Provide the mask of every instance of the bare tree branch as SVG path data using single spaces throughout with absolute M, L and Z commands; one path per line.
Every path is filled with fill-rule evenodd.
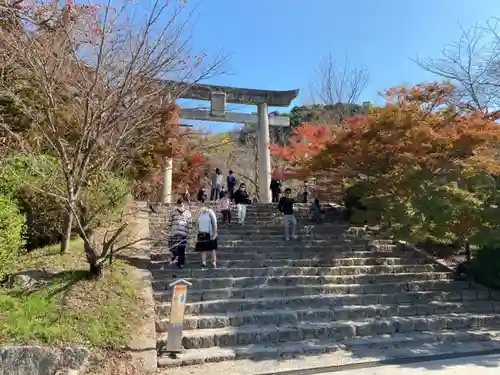
M 182 93 L 167 82 L 174 80 L 184 82 L 186 87 L 221 72 L 226 62 L 224 56 L 218 55 L 210 62 L 205 53 L 197 54 L 191 48 L 187 29 L 193 13 L 180 0 L 154 0 L 146 4 L 128 0 L 109 0 L 102 6 L 55 0 L 42 0 L 34 7 L 4 9 L 12 18 L 19 17 L 22 26 L 0 30 L 0 57 L 15 78 L 14 84 L 6 79 L 0 79 L 0 95 L 15 104 L 31 122 L 31 134 L 42 140 L 48 152 L 58 157 L 65 182 L 63 191 L 54 190 L 46 193 L 57 196 L 74 216 L 85 245 L 86 256 L 93 268 L 98 268 L 108 255 L 109 243 L 99 247 L 91 240 L 93 228 L 91 222 L 95 215 L 83 196 L 89 183 L 99 184 L 108 172 L 122 173 L 124 155 L 147 146 L 149 141 L 160 129 L 174 128 L 178 125 L 165 120 L 165 107 Z M 20 138 L 26 153 L 38 152 L 39 148 L 33 138 L 18 132 L 1 116 L 0 127 L 5 134 L 14 134 Z M 24 89 L 29 87 L 29 96 Z
M 492 19 L 484 25 L 476 25 L 468 29 L 461 28 L 461 35 L 459 40 L 442 49 L 439 58 L 414 59 L 416 63 L 425 70 L 449 81 L 458 87 L 457 101 L 468 101 L 476 108 L 483 111 L 500 104 L 500 95 L 498 83 L 498 67 L 500 55 L 500 40 L 497 36 L 498 20 Z
M 313 103 L 323 105 L 323 121 L 327 123 L 341 123 L 345 117 L 350 116 L 352 107 L 357 105 L 360 97 L 367 87 L 369 80 L 369 71 L 364 67 L 352 66 L 346 54 L 343 61 L 335 61 L 331 53 L 320 61 L 316 70 L 314 79 L 311 83 L 310 88 Z

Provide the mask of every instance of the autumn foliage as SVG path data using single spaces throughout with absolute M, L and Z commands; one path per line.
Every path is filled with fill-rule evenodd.
M 277 162 L 280 167 L 275 168 L 275 174 L 282 179 L 300 179 L 307 178 L 309 174 L 305 167 L 312 158 L 320 152 L 323 148 L 332 138 L 332 130 L 329 126 L 325 125 L 304 123 L 295 128 L 289 140 L 286 145 L 276 144 L 269 144 L 270 152 Z
M 498 200 L 497 177 L 500 173 L 499 153 L 500 129 L 496 121 L 497 115 L 480 112 L 466 104 L 456 104 L 453 86 L 446 84 L 426 84 L 410 88 L 394 88 L 385 93 L 386 105 L 371 109 L 368 114 L 348 118 L 342 126 L 327 134 L 321 130 L 313 131 L 314 125 L 303 125 L 289 145 L 282 148 L 272 147 L 272 152 L 293 167 L 296 175 L 310 179 L 314 178 L 330 189 L 355 185 L 362 186 L 364 206 L 369 209 L 362 213 L 365 222 L 382 226 L 394 236 L 414 241 L 430 238 L 446 242 L 483 244 L 496 238 L 496 233 L 500 228 L 499 213 L 496 205 Z M 310 137 L 304 145 L 301 141 L 301 134 Z
M 314 175 L 338 177 L 335 183 L 354 184 L 363 184 L 365 193 L 363 201 L 373 215 L 366 220 L 384 226 L 394 234 L 403 238 L 417 240 L 429 237 L 449 242 L 483 242 L 492 236 L 484 236 L 485 232 L 494 233 L 498 226 L 495 204 L 497 200 L 496 177 L 500 171 L 498 158 L 500 131 L 494 117 L 453 101 L 454 88 L 447 84 L 431 84 L 409 88 L 397 88 L 386 91 L 387 105 L 372 109 L 368 115 L 351 117 L 315 157 L 302 166 Z
M 180 127 L 180 107 L 174 104 L 165 106 L 161 113 L 162 119 L 145 146 L 141 147 L 131 160 L 129 171 L 130 177 L 136 181 L 134 188 L 134 195 L 139 199 L 156 201 L 159 197 L 163 186 L 163 176 L 166 158 L 173 158 L 173 193 L 183 193 L 185 189 L 192 190 L 197 189 L 205 174 L 205 170 L 208 165 L 208 161 L 205 155 L 206 148 L 200 141 L 199 135 L 189 129 Z

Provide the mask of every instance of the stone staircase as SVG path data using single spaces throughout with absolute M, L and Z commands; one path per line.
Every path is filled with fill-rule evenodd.
M 464 281 L 454 281 L 450 272 L 416 252 L 403 250 L 388 241 L 376 240 L 372 233 L 362 231 L 356 234 L 332 212 L 326 223 L 310 225 L 306 206 L 299 206 L 297 212 L 300 239 L 285 243 L 280 219 L 273 205 L 259 204 L 249 207 L 245 227 L 219 225 L 218 269 L 200 270 L 200 254 L 188 252 L 186 270 L 161 269 L 170 255 L 164 253 L 167 236 L 159 234 L 164 228 L 168 207 L 158 205 L 150 216 L 150 229 L 157 240 L 152 249 L 153 287 L 156 301 L 158 365 L 164 367 L 239 359 L 268 359 L 299 355 L 348 352 L 350 356 L 395 358 L 419 355 L 500 348 L 500 343 L 497 339 L 500 329 L 500 294 Z M 174 359 L 161 352 L 165 344 L 171 295 L 168 285 L 175 277 L 187 279 L 193 284 L 188 293 L 183 340 L 184 352 Z M 193 206 L 191 210 L 194 215 L 199 207 Z

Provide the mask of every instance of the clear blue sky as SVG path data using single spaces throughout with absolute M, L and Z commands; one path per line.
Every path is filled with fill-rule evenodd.
M 209 83 L 253 88 L 282 90 L 300 88 L 301 93 L 293 105 L 307 102 L 307 90 L 319 60 L 330 53 L 341 61 L 346 53 L 353 64 L 365 66 L 370 71 L 370 82 L 360 101 L 376 102 L 380 91 L 396 85 L 421 82 L 434 79 L 409 59 L 416 57 L 436 56 L 442 47 L 458 39 L 461 25 L 466 28 L 495 16 L 500 16 L 500 0 L 303 0 L 203 0 L 194 27 L 194 44 L 210 54 L 223 49 L 230 57 L 230 75 L 218 77 Z M 222 131 L 235 126 L 230 124 L 206 124 L 212 131 Z M 232 106 L 233 110 L 248 112 L 255 111 L 255 107 Z

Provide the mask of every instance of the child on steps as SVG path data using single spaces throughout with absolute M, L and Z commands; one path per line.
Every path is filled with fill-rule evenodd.
M 229 225 L 231 222 L 231 209 L 232 205 L 231 198 L 224 193 L 222 193 L 222 197 L 219 203 L 219 209 L 222 215 L 222 222 L 223 224 L 227 222 Z

